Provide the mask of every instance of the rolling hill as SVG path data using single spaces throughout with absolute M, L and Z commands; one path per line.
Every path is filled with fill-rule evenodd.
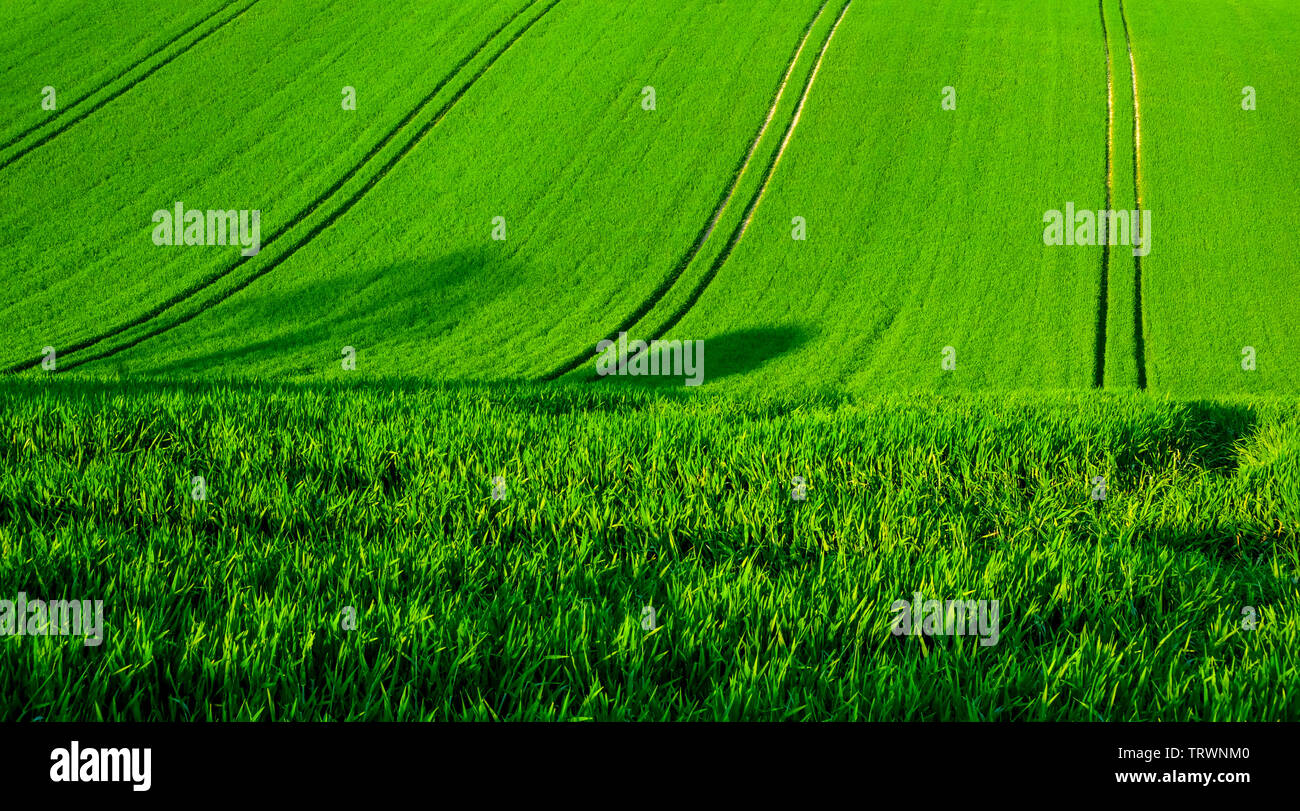
M 10 3 L 0 10 L 0 281 L 0 593 L 102 596 L 111 632 L 95 651 L 62 637 L 0 638 L 0 668 L 14 675 L 0 715 L 13 719 L 706 719 L 1227 720 L 1299 718 L 1296 591 L 1300 562 L 1300 341 L 1290 327 L 1299 309 L 1296 64 L 1300 11 L 1290 0 L 784 0 L 493 0 L 396 4 L 364 0 L 239 0 L 164 7 L 138 3 Z M 995 639 L 891 631 L 891 604 L 918 595 L 999 605 Z M 697 345 L 703 374 L 600 375 L 605 345 L 631 342 L 614 367 L 631 372 Z

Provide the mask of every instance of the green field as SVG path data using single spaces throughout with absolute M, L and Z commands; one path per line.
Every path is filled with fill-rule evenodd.
M 1295 328 L 1300 299 L 1296 283 L 1300 242 L 1296 205 L 1300 197 L 1294 170 L 1300 163 L 1300 144 L 1294 136 L 1300 115 L 1300 99 L 1280 88 L 1297 86 L 1300 68 L 1293 57 L 1300 45 L 1296 5 L 1283 1 L 1222 4 L 1202 1 L 1190 3 L 1187 14 L 1161 15 L 1150 4 L 1130 3 L 1142 94 L 1144 201 L 1163 215 L 1163 249 L 1145 261 L 1151 386 L 1197 395 L 1270 390 L 1293 395 L 1300 390 L 1300 337 Z M 1257 349 L 1257 371 L 1244 375 L 1241 365 L 1243 346 Z M 1243 86 L 1257 91 L 1257 110 L 1242 111 Z M 1202 82 L 1186 82 L 1188 74 L 1206 77 Z
M 635 5 L 608 0 L 218 1 L 178 6 L 10 2 L 0 5 L 0 336 L 0 598 L 103 599 L 107 631 L 102 647 L 61 636 L 0 635 L 1 719 L 451 719 L 1300 720 L 1300 407 L 1300 230 L 1298 53 L 1300 10 L 1291 0 L 697 0 Z M 1001 606 L 996 644 L 941 634 L 891 634 L 892 602 L 917 594 Z M 598 342 L 703 341 L 702 386 L 685 386 L 684 374 L 599 376 Z M 158 245 L 157 215 L 179 204 L 198 211 L 260 211 L 259 253 L 235 243 Z M 1065 208 L 1151 212 L 1150 254 L 1092 238 L 1048 245 L 1048 214 Z

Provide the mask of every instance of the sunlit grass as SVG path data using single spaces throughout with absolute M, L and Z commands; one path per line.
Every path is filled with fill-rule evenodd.
M 10 383 L 0 390 L 0 597 L 105 599 L 107 639 L 97 650 L 71 638 L 1 638 L 2 718 L 735 719 L 1297 719 L 1297 663 L 1297 415 L 1294 407 L 1268 401 L 1187 402 L 1087 395 L 787 401 L 611 391 L 603 387 L 469 387 L 98 383 Z M 918 591 L 932 598 L 999 600 L 1002 614 L 999 644 L 981 649 L 973 638 L 897 638 L 888 633 L 889 603 Z M 790 498 L 792 476 L 808 479 L 807 501 Z M 655 605 L 660 628 L 642 631 L 643 606 Z M 1107 500 L 1092 502 L 1090 480 L 1106 476 Z M 503 501 L 491 499 L 491 478 L 501 475 L 509 488 Z M 194 475 L 206 477 L 207 501 L 190 498 Z M 357 630 L 339 628 L 345 606 L 356 608 Z M 1255 608 L 1257 630 L 1243 629 L 1244 607 Z

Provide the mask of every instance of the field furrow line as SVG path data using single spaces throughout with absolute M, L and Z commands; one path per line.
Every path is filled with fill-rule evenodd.
M 527 22 L 426 122 L 412 136 L 382 167 L 324 218 L 309 228 L 292 246 L 247 277 L 174 319 L 126 342 L 88 357 L 75 359 L 62 368 L 69 369 L 114 356 L 186 323 L 211 308 L 219 305 L 278 267 L 349 211 L 437 126 L 468 91 L 535 25 L 563 0 L 551 0 L 539 13 Z M 306 220 L 313 212 L 309 212 L 277 233 L 281 236 L 299 227 L 307 228 Z M 503 31 L 526 11 L 542 4 L 544 0 L 529 4 L 495 33 Z M 233 265 L 197 292 L 211 288 L 243 262 Z M 495 34 L 473 54 L 480 54 Z M 461 63 L 461 67 L 474 59 L 472 55 Z M 25 368 L 32 368 L 37 362 L 26 363 Z M 335 185 L 341 188 L 345 181 Z M 415 116 L 408 116 L 407 123 Z
M 722 203 L 717 209 L 699 241 L 702 245 L 712 234 L 726 209 L 739 189 L 740 181 L 750 166 L 759 145 L 775 117 L 778 107 L 814 27 L 824 13 L 830 0 L 824 0 L 808 25 L 782 79 L 773 102 L 764 121 L 752 143 Z
M 1094 387 L 1104 388 L 1107 327 L 1107 314 L 1109 303 L 1109 242 L 1106 232 L 1106 222 L 1104 218 L 1100 224 L 1102 253 L 1100 273 L 1099 302 L 1096 324 L 1096 337 L 1094 375 Z M 1114 98 L 1112 56 L 1103 0 L 1099 0 L 1098 4 L 1103 34 L 1103 43 L 1105 50 L 1107 94 L 1107 122 L 1105 132 L 1105 210 L 1111 209 L 1113 194 L 1113 165 L 1112 161 L 1114 116 Z
M 750 204 L 739 230 L 730 242 L 724 255 L 718 262 L 719 268 L 731 251 L 745 234 L 756 210 L 761 203 L 777 167 L 787 148 L 800 121 L 803 110 L 820 70 L 824 56 L 839 26 L 852 1 L 845 4 L 820 51 L 797 107 L 779 148 L 756 195 Z
M 699 300 L 725 264 L 746 232 L 758 207 L 761 202 L 799 123 L 802 113 L 820 70 L 824 57 L 853 1 L 849 0 L 842 8 L 823 44 L 803 89 L 794 114 L 785 132 L 780 146 L 767 167 L 761 183 L 749 202 L 742 220 L 733 231 L 727 243 L 681 307 L 672 314 L 653 334 L 647 345 L 647 353 L 652 342 L 660 339 L 686 316 Z M 638 356 L 634 355 L 622 361 L 619 371 Z
M 633 328 L 672 290 L 713 233 L 736 194 L 743 179 L 747 173 L 760 144 L 774 119 L 788 85 L 816 25 L 823 15 L 831 0 L 824 0 L 804 30 L 801 39 L 788 64 L 763 123 L 757 132 L 714 211 L 684 255 L 660 284 L 634 311 L 609 334 L 608 340 L 616 340 L 620 334 Z M 583 350 L 540 378 L 544 382 L 552 381 L 576 370 L 593 357 L 593 351 Z
M 131 64 L 69 104 L 55 111 L 44 120 L 33 124 L 15 135 L 0 145 L 0 152 L 12 147 L 33 133 L 50 125 L 63 116 L 72 111 L 92 97 L 110 87 L 143 65 L 180 41 L 194 30 L 216 17 L 238 0 L 228 0 L 210 14 L 197 21 L 170 39 L 160 45 L 144 57 Z
M 36 149 L 44 145 L 138 85 L 159 70 L 191 50 L 197 45 L 244 14 L 261 0 L 251 0 L 229 16 L 168 56 L 139 74 L 113 92 L 100 99 L 70 119 L 62 119 L 62 123 L 0 161 L 0 172 Z M 174 45 L 202 25 L 212 20 L 232 6 L 233 2 L 224 5 L 212 14 L 188 28 L 180 34 L 94 90 L 76 101 L 54 116 L 29 128 L 0 146 L 0 152 L 15 146 L 37 131 L 58 124 L 61 115 L 71 112 L 96 94 L 102 92 Z
M 269 234 L 262 244 L 262 254 L 280 238 L 302 224 L 335 196 L 351 180 L 369 164 L 405 130 L 466 67 L 489 48 L 497 38 L 529 10 L 541 4 L 545 0 L 528 0 L 449 71 L 420 102 L 383 136 L 357 163 L 295 215 L 280 229 Z M 67 354 L 83 351 L 146 324 L 216 285 L 256 257 L 240 256 L 221 269 L 128 321 L 71 345 L 63 351 Z M 21 372 L 39 365 L 41 359 L 37 358 L 13 365 L 3 371 L 7 373 Z M 454 103 L 484 72 L 477 74 L 449 104 Z M 555 0 L 533 22 L 537 21 L 560 1 Z M 423 130 L 400 156 L 405 154 L 423 135 Z M 446 106 L 437 115 L 438 121 L 451 106 Z M 382 170 L 385 175 L 395 160 Z M 512 39 L 506 47 L 514 44 Z M 502 54 L 498 53 L 493 62 Z
M 1138 212 L 1142 211 L 1141 174 L 1141 117 L 1136 67 L 1129 27 L 1127 23 L 1124 0 L 1120 0 L 1121 17 L 1130 66 L 1133 109 L 1133 140 L 1134 144 L 1133 161 L 1134 183 L 1134 197 Z M 1135 276 L 1134 307 L 1136 362 L 1139 389 L 1147 389 L 1147 380 L 1145 360 L 1145 338 L 1142 275 L 1142 256 L 1135 254 Z

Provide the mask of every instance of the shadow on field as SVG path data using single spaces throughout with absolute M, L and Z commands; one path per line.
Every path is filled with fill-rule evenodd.
M 221 303 L 217 309 L 204 313 L 204 347 L 216 347 L 203 353 L 195 351 L 169 363 L 146 362 L 139 372 L 160 377 L 243 373 L 243 369 L 265 364 L 276 374 L 315 374 L 338 367 L 343 346 L 365 347 L 392 343 L 394 335 L 409 335 L 411 342 L 435 340 L 452 332 L 461 322 L 517 288 L 525 277 L 518 267 L 485 248 L 448 254 L 436 259 L 414 260 L 387 267 L 350 267 L 321 271 L 306 279 L 276 278 Z M 131 370 L 131 358 L 107 358 L 99 367 L 126 376 Z M 295 366 L 283 369 L 286 360 Z
M 16 401 L 28 397 L 90 397 L 107 401 L 122 395 L 206 394 L 220 391 L 274 393 L 314 392 L 324 394 L 430 395 L 439 392 L 461 393 L 470 399 L 491 395 L 538 412 L 561 414 L 605 411 L 629 414 L 666 399 L 691 401 L 696 388 L 686 386 L 684 376 L 634 377 L 590 377 L 543 383 L 526 377 L 516 381 L 445 380 L 398 374 L 374 374 L 303 378 L 286 373 L 248 373 L 242 361 L 281 357 L 286 346 L 303 345 L 302 360 L 313 363 L 298 370 L 307 375 L 339 363 L 338 347 L 351 344 L 342 337 L 373 328 L 393 329 L 385 317 L 374 313 L 360 318 L 348 309 L 336 319 L 298 327 L 269 339 L 239 343 L 225 337 L 220 344 L 226 348 L 170 363 L 134 369 L 108 361 L 88 370 L 49 376 L 35 372 L 9 378 L 0 389 L 0 407 L 5 399 Z M 742 330 L 705 340 L 704 382 L 745 374 L 806 342 L 809 332 L 794 328 Z M 806 396 L 761 404 L 764 413 L 798 409 L 814 403 L 834 408 L 843 397 L 811 392 Z M 273 296 L 240 307 L 251 312 L 288 304 Z M 324 283 L 313 288 L 312 296 L 338 296 L 336 288 Z M 226 329 L 246 330 L 246 320 Z M 280 321 L 294 320 L 280 311 Z
M 704 340 L 703 383 L 752 372 L 769 361 L 796 348 L 808 340 L 810 334 L 805 330 L 793 327 L 781 327 L 740 330 Z M 613 375 L 598 377 L 593 373 L 589 379 L 608 385 L 651 389 L 680 388 L 685 386 L 688 375 L 680 374 L 649 376 L 629 375 L 625 376 Z M 650 357 L 657 356 L 660 367 L 667 367 L 668 350 L 661 350 Z
M 1200 400 L 1169 403 L 1166 408 L 1155 409 L 1143 415 L 1144 419 L 1129 423 L 1120 429 L 1119 446 L 1116 461 L 1121 474 L 1135 476 L 1170 459 L 1193 463 L 1206 469 L 1231 475 L 1237 471 L 1239 446 L 1255 429 L 1258 417 L 1253 408 L 1236 404 Z

